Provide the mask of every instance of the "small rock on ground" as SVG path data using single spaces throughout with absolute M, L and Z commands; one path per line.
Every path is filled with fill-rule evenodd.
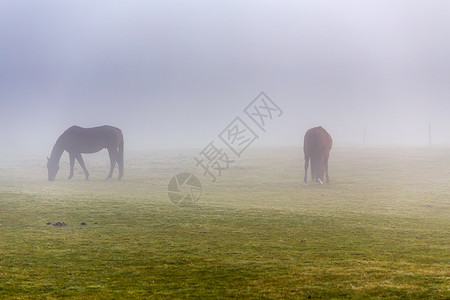
M 52 225 L 54 226 L 65 226 L 68 224 L 64 222 L 57 222 Z

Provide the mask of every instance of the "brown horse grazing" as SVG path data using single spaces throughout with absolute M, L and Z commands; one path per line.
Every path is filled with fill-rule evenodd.
M 69 152 L 70 162 L 70 175 L 68 179 L 72 178 L 74 174 L 74 164 L 76 158 L 84 171 L 86 181 L 90 177 L 85 165 L 81 153 L 95 153 L 105 148 L 108 150 L 111 165 L 109 174 L 106 179 L 111 179 L 116 164 L 117 162 L 119 169 L 118 181 L 123 177 L 124 169 L 124 142 L 121 130 L 115 127 L 105 125 L 104 126 L 89 128 L 82 128 L 77 126 L 73 126 L 69 128 L 57 139 L 47 163 L 48 173 L 48 181 L 54 181 L 59 168 L 59 161 L 64 151 Z
M 307 183 L 307 175 L 309 160 L 311 163 L 311 172 L 312 180 L 321 184 L 326 179 L 327 184 L 329 182 L 328 167 L 328 160 L 330 151 L 332 147 L 332 139 L 329 133 L 323 128 L 320 126 L 309 129 L 306 133 L 304 139 L 304 145 L 303 147 L 304 151 L 305 163 L 304 167 L 305 171 L 304 182 Z

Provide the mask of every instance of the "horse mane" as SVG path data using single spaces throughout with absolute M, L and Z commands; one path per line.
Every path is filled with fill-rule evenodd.
M 59 162 L 60 159 L 64 151 L 64 148 L 62 144 L 63 142 L 63 138 L 65 131 L 57 140 L 55 144 L 52 149 L 50 156 L 49 161 L 55 162 Z

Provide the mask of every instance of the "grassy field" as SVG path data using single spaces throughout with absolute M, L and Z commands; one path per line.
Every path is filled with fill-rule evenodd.
M 330 185 L 303 184 L 303 163 L 301 150 L 294 148 L 256 148 L 247 150 L 214 184 L 195 165 L 193 158 L 199 151 L 143 152 L 126 153 L 126 167 L 124 181 L 103 181 L 108 172 L 107 152 L 84 156 L 90 172 L 90 181 L 86 182 L 78 165 L 74 179 L 68 182 L 68 156 L 64 155 L 57 181 L 48 183 L 44 157 L 23 157 L 8 161 L 0 161 L 0 298 L 81 298 L 85 299 L 156 298 L 322 298 L 450 299 L 450 149 L 397 149 L 337 148 L 332 150 L 330 161 Z M 172 176 L 183 171 L 194 172 L 202 182 L 203 194 L 195 205 L 174 206 L 167 196 L 167 185 Z M 61 227 L 46 224 L 58 221 L 68 223 Z

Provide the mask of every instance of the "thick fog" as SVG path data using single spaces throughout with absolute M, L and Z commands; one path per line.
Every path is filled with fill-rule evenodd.
M 131 1 L 6 1 L 0 1 L 0 152 L 16 153 L 36 151 L 49 153 L 58 136 L 71 125 L 90 127 L 107 124 L 122 128 L 127 149 L 203 148 L 221 132 L 263 90 L 283 111 L 283 116 L 274 120 L 254 145 L 259 146 L 301 146 L 304 133 L 310 127 L 322 125 L 332 134 L 336 145 L 363 145 L 365 128 L 367 145 L 399 145 L 428 146 L 430 123 L 432 146 L 450 145 L 450 3 L 443 1 Z

